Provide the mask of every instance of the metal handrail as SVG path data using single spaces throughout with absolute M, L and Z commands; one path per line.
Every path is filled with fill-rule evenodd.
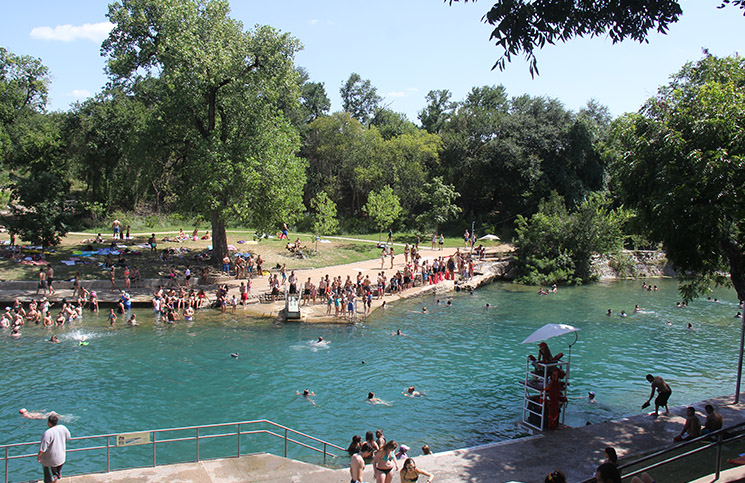
M 152 439 L 149 443 L 152 447 L 152 467 L 158 466 L 156 456 L 156 446 L 162 444 L 185 441 L 195 441 L 196 457 L 196 462 L 201 461 L 199 450 L 199 444 L 200 440 L 237 436 L 238 445 L 236 454 L 224 457 L 241 457 L 241 436 L 252 434 L 268 434 L 284 440 L 284 457 L 287 457 L 288 442 L 323 454 L 323 460 L 325 465 L 327 456 L 337 457 L 328 451 L 329 447 L 339 450 L 346 451 L 342 447 L 268 420 L 262 419 L 236 422 L 157 429 L 137 432 L 150 433 Z M 105 443 L 89 447 L 68 449 L 68 453 L 72 453 L 106 449 L 106 472 L 110 472 L 111 449 L 118 447 L 110 445 L 110 438 L 117 438 L 118 432 L 98 435 L 74 437 L 70 441 L 95 440 L 105 438 Z M 29 454 L 9 455 L 10 449 L 37 446 L 39 442 L 25 442 L 0 445 L 0 459 L 4 460 L 4 482 L 9 483 L 9 462 L 12 460 L 37 457 L 36 453 Z M 176 437 L 165 439 L 156 439 L 158 434 L 194 430 L 195 436 Z M 237 426 L 236 431 L 216 434 L 200 434 L 200 429 L 215 428 L 223 428 L 228 426 Z M 243 430 L 242 426 L 264 423 L 279 429 L 283 434 L 268 429 L 248 430 Z M 323 445 L 323 450 L 288 436 L 288 434 L 296 435 Z M 120 469 L 129 469 L 137 467 L 128 467 Z
M 705 445 L 683 453 L 643 467 L 632 472 L 622 475 L 622 479 L 630 478 L 655 468 L 680 460 L 709 449 L 716 446 L 716 455 L 714 464 L 715 481 L 719 479 L 721 471 L 722 459 L 722 446 L 745 438 L 745 433 L 734 435 L 728 434 L 745 428 L 745 421 L 686 441 L 648 455 L 631 462 L 622 465 L 618 467 L 619 471 L 662 456 L 700 442 L 709 441 L 712 437 L 716 437 L 716 441 L 712 441 Z M 590 483 L 595 481 L 594 476 L 579 483 Z

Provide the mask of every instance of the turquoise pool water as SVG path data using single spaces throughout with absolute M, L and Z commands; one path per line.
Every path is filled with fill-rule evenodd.
M 677 308 L 677 283 L 662 279 L 659 292 L 641 291 L 641 282 L 617 282 L 565 288 L 547 296 L 536 295 L 536 289 L 508 284 L 493 284 L 474 293 L 449 295 L 453 306 L 437 305 L 434 296 L 398 301 L 357 326 L 279 324 L 238 314 L 199 313 L 194 323 L 163 326 L 147 310 L 137 311 L 140 326 L 109 329 L 104 316 L 87 315 L 76 326 L 50 330 L 27 326 L 18 341 L 0 333 L 0 364 L 3 368 L 0 403 L 3 426 L 0 444 L 38 440 L 46 424 L 21 418 L 17 409 L 53 410 L 73 418 L 67 425 L 75 436 L 266 418 L 345 447 L 353 434 L 363 435 L 368 430 L 383 429 L 387 437 L 411 446 L 415 456 L 423 443 L 438 451 L 504 440 L 525 434 L 514 423 L 520 419 L 526 354 L 537 352 L 537 346 L 520 344 L 532 331 L 547 323 L 569 323 L 582 329 L 572 351 L 570 396 L 576 396 L 567 409 L 566 423 L 575 426 L 638 413 L 650 390 L 644 376 L 649 372 L 663 376 L 673 388 L 672 406 L 734 392 L 739 334 L 738 309 L 733 290 L 714 293 L 722 302 L 695 301 L 688 308 Z M 102 471 L 100 460 L 71 458 L 68 471 Z M 12 481 L 39 475 L 35 462 L 11 466 Z M 192 460 L 191 446 L 163 451 L 165 460 Z M 567 334 L 548 343 L 554 352 L 565 351 L 575 336 Z M 316 393 L 315 406 L 294 394 L 306 387 Z M 410 399 L 401 394 L 411 384 L 427 396 Z M 366 404 L 368 391 L 389 402 L 390 406 Z M 277 451 L 277 443 L 256 442 L 257 447 L 247 443 L 244 451 L 262 451 L 266 444 Z M 583 399 L 590 389 L 597 393 L 598 404 L 589 404 Z M 627 318 L 605 316 L 608 309 L 630 313 Z M 51 333 L 57 333 L 62 344 L 47 343 Z M 91 343 L 79 347 L 77 339 L 83 334 Z M 312 343 L 320 336 L 330 343 L 319 346 Z M 635 303 L 646 309 L 642 313 L 632 314 Z M 306 453 L 292 453 L 308 461 L 313 457 Z M 135 464 L 121 459 L 114 467 Z M 406 337 L 393 335 L 400 328 Z M 696 330 L 684 329 L 690 321 Z

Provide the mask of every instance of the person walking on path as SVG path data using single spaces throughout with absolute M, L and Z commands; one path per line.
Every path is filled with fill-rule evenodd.
M 648 407 L 657 389 L 658 394 L 655 400 L 655 411 L 653 414 L 654 418 L 658 416 L 659 408 L 664 407 L 667 415 L 669 413 L 668 404 L 668 400 L 672 392 L 669 386 L 662 377 L 649 374 L 647 374 L 646 378 L 651 384 L 651 393 L 649 399 L 642 405 L 642 409 Z
M 37 457 L 37 461 L 42 464 L 44 472 L 44 482 L 49 483 L 61 479 L 61 469 L 66 460 L 66 442 L 70 440 L 71 436 L 69 431 L 64 425 L 58 424 L 60 418 L 55 414 L 48 416 L 47 423 L 49 428 L 44 432 Z

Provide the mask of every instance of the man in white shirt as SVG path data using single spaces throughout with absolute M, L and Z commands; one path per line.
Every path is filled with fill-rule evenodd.
M 49 483 L 61 479 L 61 469 L 66 459 L 66 441 L 71 439 L 70 433 L 64 425 L 58 424 L 60 418 L 55 414 L 51 414 L 47 420 L 49 428 L 46 430 L 42 438 L 37 459 L 42 465 L 44 469 L 44 482 Z

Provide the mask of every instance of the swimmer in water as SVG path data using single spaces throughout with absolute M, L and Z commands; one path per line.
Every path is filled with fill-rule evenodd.
M 588 394 L 588 398 L 587 396 L 588 403 L 596 404 L 597 402 L 596 398 L 595 397 L 596 395 L 594 391 L 589 391 Z
M 672 326 L 672 325 L 671 321 L 668 320 L 664 323 L 668 326 Z
M 29 412 L 26 408 L 22 408 L 18 411 L 22 416 L 28 419 L 39 420 L 47 419 L 50 415 L 55 415 L 59 416 L 56 412 L 52 411 L 48 412 L 39 412 L 37 411 L 33 412 Z
M 486 303 L 485 306 L 486 309 L 488 309 L 492 307 L 493 306 L 489 303 Z
M 132 326 L 134 326 L 138 325 L 137 321 L 136 320 L 136 315 L 134 314 L 132 314 L 128 321 L 128 324 Z
M 692 325 L 693 324 L 689 322 L 687 325 L 686 330 L 695 330 Z
M 742 316 L 741 312 L 737 312 L 737 314 L 733 317 L 736 318 L 742 318 Z
M 637 313 L 641 311 L 642 309 L 638 306 L 640 305 L 636 304 L 634 309 L 634 313 Z
M 422 313 L 427 313 L 427 309 L 426 307 L 422 307 Z
M 437 299 L 436 302 L 437 305 L 440 305 L 441 304 L 441 300 L 439 299 Z
M 625 310 L 622 310 L 620 314 L 619 313 L 620 317 L 627 317 L 627 313 L 626 315 Z
M 312 391 L 307 390 L 309 389 L 305 389 L 302 393 L 298 391 L 296 391 L 296 396 L 302 396 L 305 400 L 309 402 L 316 407 L 316 403 L 311 399 L 311 396 L 316 396 L 316 394 Z
M 610 309 L 609 308 L 606 315 L 610 317 L 611 315 L 612 317 L 612 310 Z
M 53 343 L 60 343 L 60 341 L 56 335 L 54 335 L 50 338 L 50 342 Z
M 402 329 L 397 329 L 397 331 L 392 335 L 396 336 L 400 336 L 409 337 L 400 330 Z
M 446 304 L 446 306 L 450 307 L 451 305 L 452 307 L 452 301 L 450 300 L 448 300 Z
M 369 392 L 366 401 L 371 404 L 374 405 L 382 404 L 383 405 L 390 406 L 390 404 L 386 402 L 379 398 L 375 397 L 375 395 L 373 392 Z
M 420 397 L 425 395 L 425 393 L 418 391 L 415 390 L 415 386 L 408 386 L 402 394 L 407 397 L 413 398 L 416 397 Z

